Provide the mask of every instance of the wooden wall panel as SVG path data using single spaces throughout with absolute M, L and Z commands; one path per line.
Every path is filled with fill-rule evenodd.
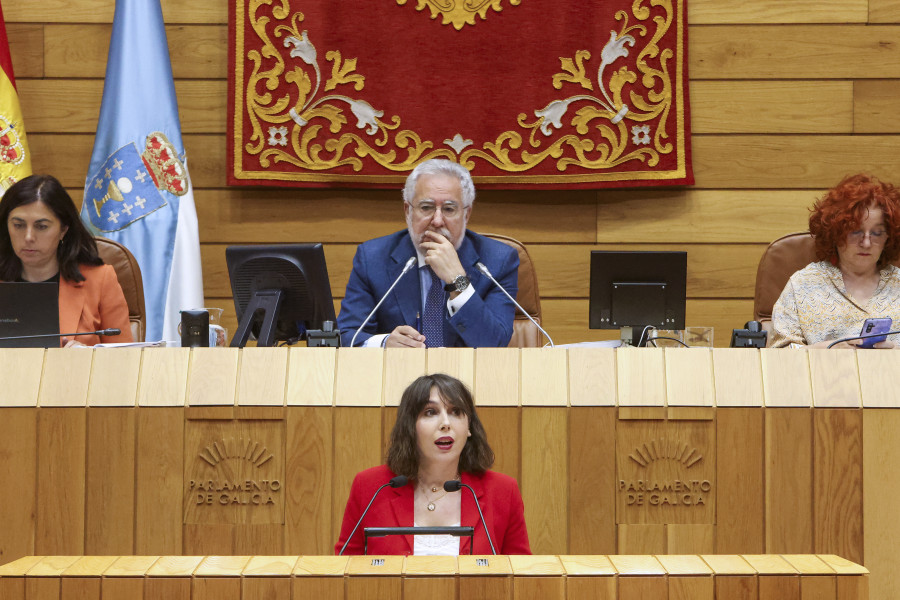
M 714 581 L 712 577 L 668 577 L 668 600 L 712 600 L 715 598 L 714 591 Z
M 477 408 L 479 417 L 485 429 L 488 440 L 495 455 L 495 463 L 491 469 L 504 473 L 521 481 L 521 425 L 521 410 L 518 406 L 504 407 L 485 406 Z
M 133 577 L 104 577 L 101 582 L 101 596 L 103 600 L 142 600 L 144 584 L 143 578 Z
M 0 564 L 6 564 L 23 556 L 36 554 L 34 544 L 35 537 L 36 493 L 37 481 L 35 475 L 37 464 L 37 411 L 32 408 L 0 408 L 0 508 L 0 532 Z
M 23 77 L 39 77 L 43 75 L 43 66 L 44 62 L 43 45 L 44 26 L 36 23 L 12 23 L 8 17 L 4 14 L 14 73 L 18 81 Z
M 101 24 L 74 24 L 48 24 L 45 29 L 44 60 L 44 77 L 71 77 L 104 78 L 111 31 L 111 21 Z M 174 78 L 179 79 L 189 78 L 206 79 L 211 78 L 224 79 L 227 75 L 227 27 L 198 25 L 173 26 L 169 25 L 166 30 L 170 55 L 175 58 L 172 63 Z M 71 46 L 71 52 L 67 53 L 61 49 L 65 46 Z M 85 44 L 84 39 L 90 39 L 93 43 Z
M 900 577 L 896 576 L 897 568 L 896 557 L 900 555 L 900 519 L 896 518 L 897 499 L 900 495 L 900 470 L 887 467 L 900 459 L 900 445 L 896 444 L 897 433 L 900 429 L 900 411 L 893 409 L 867 409 L 863 415 L 863 521 L 868 528 L 874 523 L 878 524 L 878 535 L 865 535 L 864 554 L 867 568 L 871 571 L 870 587 L 871 599 L 900 598 Z
M 85 553 L 93 555 L 128 555 L 134 553 L 135 484 L 136 480 L 135 465 L 136 418 L 135 408 L 92 408 L 87 410 L 87 450 L 86 467 L 89 486 L 86 491 L 85 542 Z
M 722 4 L 713 0 L 695 0 L 688 5 L 688 13 L 690 24 L 748 23 L 762 24 L 777 23 L 842 23 L 847 22 L 866 23 L 868 2 L 864 0 L 829 0 L 825 1 L 803 0 L 792 2 L 790 6 L 776 0 L 758 0 L 722 10 Z
M 37 424 L 37 486 L 36 525 L 34 551 L 36 555 L 53 554 L 83 555 L 85 546 L 85 472 L 86 412 L 84 408 L 49 408 L 39 410 Z
M 137 478 L 135 490 L 135 555 L 181 555 L 183 546 L 182 533 L 183 511 L 182 502 L 172 502 L 173 498 L 183 498 L 184 481 L 182 456 L 184 452 L 184 408 L 174 407 L 138 408 L 136 426 L 136 455 L 135 459 Z
M 871 172 L 887 181 L 891 181 L 892 175 L 900 170 L 900 157 L 890 152 L 896 143 L 896 136 L 886 135 L 860 136 L 823 135 L 819 136 L 785 135 L 781 136 L 748 135 L 741 137 L 741 160 L 733 163 L 730 169 L 721 169 L 721 158 L 734 150 L 734 139 L 728 136 L 704 136 L 694 135 L 692 142 L 694 172 L 700 186 L 706 188 L 757 188 L 760 184 L 759 172 L 766 171 L 767 186 L 782 188 L 803 187 L 825 189 L 836 184 L 842 175 L 863 171 Z M 829 60 L 820 55 L 816 60 L 824 64 Z M 900 29 L 895 40 L 890 42 L 900 45 Z M 776 163 L 772 161 L 772 155 L 780 157 Z
M 765 547 L 764 526 L 764 426 L 764 412 L 762 408 L 719 408 L 716 414 L 717 482 L 715 554 L 762 553 Z
M 814 552 L 824 554 L 835 554 L 858 563 L 863 564 L 863 486 L 862 411 L 857 409 L 828 409 L 814 411 L 813 493 L 814 511 Z
M 617 529 L 617 548 L 616 553 L 622 555 L 647 554 L 665 554 L 667 550 L 665 525 L 659 524 L 618 524 Z
M 773 80 L 784 79 L 814 79 L 895 78 L 900 76 L 900 61 L 893 60 L 894 53 L 900 53 L 900 30 L 891 26 L 856 24 L 848 20 L 842 7 L 840 14 L 842 25 L 838 28 L 827 25 L 795 25 L 790 28 L 790 35 L 784 35 L 784 28 L 774 25 L 747 25 L 700 27 L 691 29 L 689 73 L 692 79 L 725 79 L 738 74 L 747 79 Z M 838 44 L 833 43 L 836 30 L 847 37 Z M 866 72 L 860 72 L 859 65 L 866 65 Z
M 568 480 L 567 467 L 568 446 L 567 441 L 568 426 L 565 407 L 527 407 L 522 409 L 522 472 L 520 480 L 531 549 L 534 554 L 556 554 L 568 545 L 568 510 L 564 496 L 557 491 L 557 486 Z
M 568 410 L 569 442 L 568 471 L 568 524 L 569 552 L 573 554 L 616 554 L 616 549 L 616 473 L 614 461 L 608 460 L 616 452 L 616 409 L 612 407 L 574 407 Z
M 813 520 L 812 425 L 812 411 L 804 408 L 768 408 L 765 413 L 765 531 L 766 553 L 811 553 L 813 545 L 812 524 Z
M 815 199 L 818 192 L 799 189 L 773 190 L 759 189 L 737 190 L 709 190 L 696 186 L 688 189 L 652 190 L 604 191 L 598 202 L 597 243 L 617 244 L 623 241 L 642 240 L 646 242 L 682 244 L 691 242 L 718 244 L 720 248 L 733 244 L 757 243 L 764 245 L 786 233 L 806 230 L 808 226 L 808 214 L 804 211 Z
M 866 133 L 879 134 L 900 132 L 900 109 L 898 97 L 900 90 L 900 81 L 890 80 L 867 80 L 853 82 L 853 115 L 854 131 L 858 133 Z
M 25 584 L 25 598 L 28 600 L 59 600 L 61 583 L 59 579 L 47 578 L 48 579 L 27 578 Z
M 287 410 L 286 426 L 285 502 L 284 552 L 291 554 L 322 555 L 332 553 L 334 542 L 332 520 L 332 500 L 331 496 L 334 458 L 333 449 L 335 439 L 333 431 L 332 409 L 324 407 L 292 407 Z
M 690 554 L 711 553 L 715 551 L 715 536 L 716 526 L 711 524 L 670 524 L 666 524 L 666 553 L 677 555 Z
M 60 596 L 60 600 L 101 600 L 101 582 L 100 578 L 67 577 L 61 579 Z
M 691 82 L 691 127 L 695 134 L 719 133 L 736 134 L 763 133 L 802 133 L 807 134 L 830 133 L 852 133 L 854 125 L 854 87 L 850 81 L 702 81 Z M 720 15 L 732 12 L 719 10 Z M 880 130 L 872 133 L 884 133 Z
M 896 23 L 900 22 L 900 2 L 897 0 L 869 0 L 869 21 L 872 23 Z

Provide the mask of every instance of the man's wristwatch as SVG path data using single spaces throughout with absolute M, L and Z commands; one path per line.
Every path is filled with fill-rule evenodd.
M 456 277 L 451 283 L 445 284 L 444 290 L 448 292 L 462 292 L 470 285 L 470 281 L 467 276 L 464 274 Z

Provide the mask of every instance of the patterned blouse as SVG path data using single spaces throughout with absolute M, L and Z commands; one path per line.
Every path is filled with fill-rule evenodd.
M 810 345 L 823 341 L 849 337 L 859 333 L 866 318 L 889 317 L 893 319 L 892 329 L 900 328 L 900 270 L 891 264 L 880 272 L 880 281 L 871 299 L 864 305 L 859 304 L 847 292 L 840 269 L 826 261 L 810 264 L 792 275 L 773 309 L 773 332 L 770 347 L 784 347 L 793 344 Z M 888 336 L 891 341 L 898 342 L 898 335 Z

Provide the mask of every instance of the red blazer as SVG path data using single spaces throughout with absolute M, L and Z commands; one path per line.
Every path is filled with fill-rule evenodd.
M 489 471 L 480 476 L 463 472 L 460 480 L 475 490 L 497 554 L 531 554 L 524 517 L 524 506 L 516 479 L 497 472 Z M 364 554 L 364 527 L 383 527 L 414 526 L 414 482 L 400 488 L 386 488 L 381 491 L 343 554 Z M 385 466 L 379 466 L 358 473 L 354 479 L 344 514 L 339 540 L 335 546 L 335 553 L 338 553 L 377 489 L 396 475 Z M 475 526 L 474 554 L 489 555 L 491 550 L 470 491 L 464 488 L 461 492 L 461 526 Z M 390 536 L 369 539 L 368 555 L 411 555 L 413 551 L 413 536 Z M 467 536 L 460 539 L 460 554 L 468 554 L 470 542 Z
M 92 331 L 109 328 L 121 328 L 121 334 L 117 336 L 104 336 L 101 341 L 100 336 L 78 336 L 74 339 L 84 344 L 91 346 L 101 342 L 133 342 L 127 303 L 113 267 L 109 265 L 79 265 L 81 272 L 86 279 L 81 282 L 71 282 L 60 276 L 59 293 L 59 324 L 61 333 Z

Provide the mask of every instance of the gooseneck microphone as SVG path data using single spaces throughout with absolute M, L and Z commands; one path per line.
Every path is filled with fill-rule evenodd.
M 357 522 L 341 549 L 338 555 L 342 555 L 353 536 L 380 492 L 386 487 L 398 488 L 406 485 L 408 481 L 408 477 L 400 475 L 393 478 L 386 483 L 380 486 L 373 495 L 370 501 Z
M 109 328 L 105 329 L 87 332 L 64 333 L 56 334 L 46 334 L 28 335 L 4 337 L 0 337 L 0 341 L 9 341 L 31 339 L 69 337 L 90 335 L 105 336 L 112 336 L 121 334 L 121 330 L 117 328 Z
M 447 492 L 454 492 L 458 491 L 463 487 L 467 488 L 472 493 L 481 522 L 486 534 L 492 552 L 495 556 L 497 553 L 494 546 L 488 529 L 476 494 L 472 487 L 458 480 L 448 480 L 443 485 L 444 490 Z M 472 543 L 474 546 L 474 538 Z
M 378 309 L 403 276 L 408 272 L 417 261 L 417 255 L 414 255 L 406 262 L 401 272 L 362 323 L 359 327 L 351 340 L 350 347 L 354 347 L 356 338 Z
M 537 322 L 505 289 L 492 275 L 486 266 L 482 262 L 476 263 L 476 267 L 486 276 L 512 301 L 522 314 L 523 314 L 539 329 L 548 340 L 550 347 L 554 347 L 554 343 L 552 339 L 549 335 Z

